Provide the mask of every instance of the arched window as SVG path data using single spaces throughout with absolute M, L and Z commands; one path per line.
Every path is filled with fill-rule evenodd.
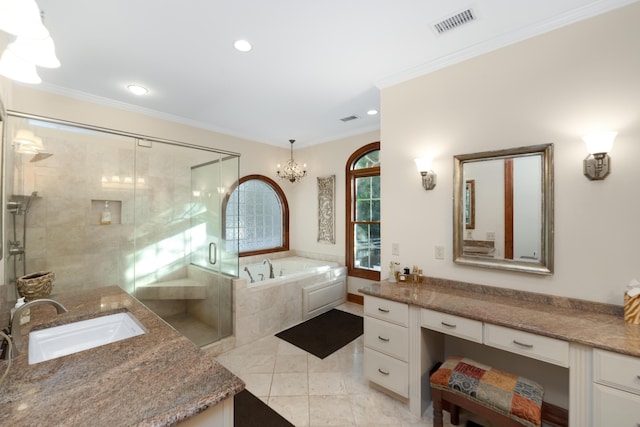
M 346 194 L 347 240 L 346 247 L 348 274 L 352 276 L 375 280 L 380 280 L 380 258 L 381 254 L 380 237 L 380 143 L 376 142 L 367 145 L 354 152 L 346 163 Z
M 231 192 L 224 202 L 225 222 L 224 231 L 229 240 L 238 239 L 239 255 L 244 256 L 254 255 L 289 250 L 289 209 L 284 193 L 277 183 L 265 176 L 259 175 L 249 175 L 240 179 L 237 185 Z

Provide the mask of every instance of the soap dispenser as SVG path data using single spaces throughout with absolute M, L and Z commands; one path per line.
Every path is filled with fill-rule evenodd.
M 111 213 L 109 207 L 109 202 L 108 199 L 105 203 L 103 211 L 102 211 L 100 224 L 103 225 L 107 225 L 111 224 Z

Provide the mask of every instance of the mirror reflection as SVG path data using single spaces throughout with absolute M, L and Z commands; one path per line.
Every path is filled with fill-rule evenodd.
M 454 259 L 456 263 L 544 274 L 552 274 L 552 178 L 551 174 L 552 144 L 489 152 L 455 156 L 454 233 Z

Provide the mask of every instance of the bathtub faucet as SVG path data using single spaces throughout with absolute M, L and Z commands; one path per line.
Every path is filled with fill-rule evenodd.
M 271 279 L 275 278 L 273 267 L 272 263 L 270 259 L 267 258 L 263 260 L 263 264 L 268 263 L 269 267 L 269 278 Z
M 250 279 L 250 283 L 254 283 L 255 281 L 251 273 L 248 268 L 248 267 L 245 266 L 244 271 L 247 272 L 248 275 Z

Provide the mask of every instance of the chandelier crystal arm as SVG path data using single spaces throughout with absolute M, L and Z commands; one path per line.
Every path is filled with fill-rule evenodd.
M 289 140 L 291 145 L 290 152 L 290 159 L 286 161 L 286 162 L 283 168 L 278 165 L 277 175 L 280 179 L 290 181 L 288 182 L 294 183 L 298 182 L 307 175 L 306 164 L 300 165 L 296 163 L 293 157 L 293 145 L 296 140 Z

